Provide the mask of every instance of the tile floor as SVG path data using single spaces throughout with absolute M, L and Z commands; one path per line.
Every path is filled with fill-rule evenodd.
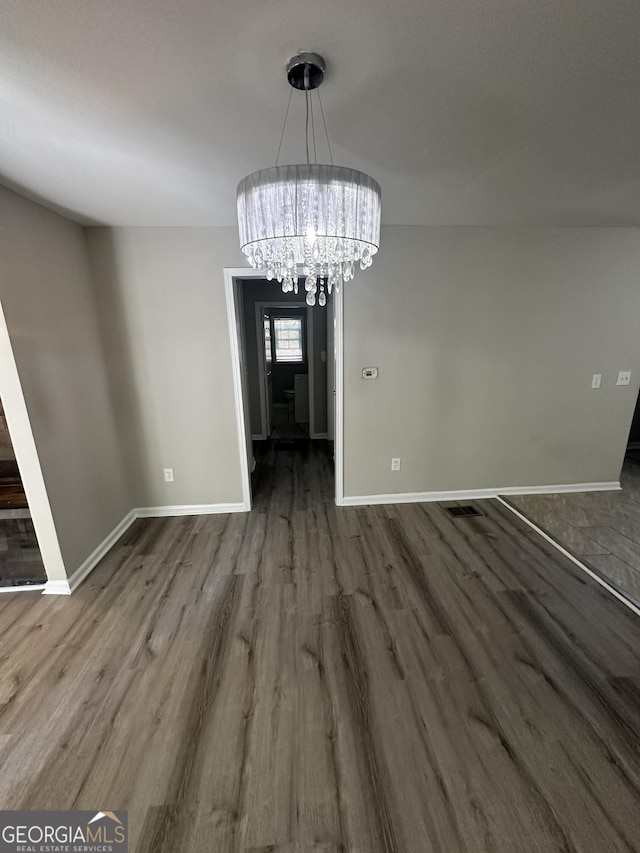
M 621 476 L 622 491 L 526 496 L 510 496 L 507 501 L 598 574 L 606 579 L 620 592 L 640 607 L 640 460 L 637 454 L 629 454 L 625 460 Z

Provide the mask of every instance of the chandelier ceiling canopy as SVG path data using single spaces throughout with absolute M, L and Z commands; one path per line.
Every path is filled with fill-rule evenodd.
M 297 292 L 302 276 L 308 305 L 326 305 L 327 292 L 353 277 L 356 263 L 363 269 L 369 267 L 379 247 L 381 191 L 377 181 L 362 172 L 334 165 L 318 88 L 324 76 L 324 60 L 315 53 L 301 53 L 291 59 L 287 67 L 288 80 L 293 89 L 304 91 L 306 102 L 306 139 L 307 163 L 294 165 L 278 165 L 279 150 L 275 166 L 248 175 L 237 186 L 237 204 L 241 248 L 253 267 L 265 272 L 267 280 L 275 278 L 282 284 L 283 292 Z M 310 140 L 315 155 L 316 145 L 311 92 L 316 89 L 331 161 L 325 165 L 310 161 Z M 289 109 L 288 105 L 280 143 L 281 148 Z M 309 119 L 310 115 L 312 131 L 309 138 Z

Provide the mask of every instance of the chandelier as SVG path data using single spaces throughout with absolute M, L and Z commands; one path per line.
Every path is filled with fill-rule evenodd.
M 268 280 L 278 279 L 284 293 L 297 292 L 302 279 L 308 305 L 326 305 L 327 296 L 332 290 L 353 277 L 357 262 L 363 270 L 370 266 L 379 246 L 381 190 L 378 183 L 366 174 L 352 169 L 334 165 L 320 95 L 317 91 L 331 164 L 317 164 L 315 129 L 311 92 L 318 89 L 324 77 L 324 59 L 315 53 L 300 53 L 289 61 L 287 68 L 288 80 L 292 86 L 275 166 L 248 175 L 237 186 L 237 205 L 241 249 L 253 267 L 263 272 Z M 304 91 L 306 102 L 306 164 L 278 165 L 293 89 Z M 309 117 L 314 163 L 310 157 Z

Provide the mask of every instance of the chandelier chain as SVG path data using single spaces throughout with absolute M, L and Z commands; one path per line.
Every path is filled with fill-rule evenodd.
M 310 108 L 311 120 L 312 136 L 314 157 L 314 161 L 317 165 L 318 161 L 317 156 L 316 142 L 315 127 L 313 105 L 313 99 L 311 94 L 310 96 Z
M 306 148 L 307 164 L 310 164 L 309 145 L 309 102 L 310 80 L 310 68 L 308 63 L 305 63 L 304 70 L 304 85 L 306 109 L 306 121 L 305 134 Z
M 329 152 L 331 165 L 334 165 L 334 162 L 328 132 L 322 103 L 319 89 L 320 88 L 316 89 L 318 95 L 318 99 L 320 106 L 323 123 Z
M 280 139 L 276 158 L 275 165 L 277 166 L 279 162 L 280 155 L 288 116 L 293 92 L 293 89 L 291 89 L 287 106 L 284 120 Z
M 310 164 L 309 145 L 309 93 L 308 89 L 305 89 L 306 116 L 305 131 L 306 156 L 307 164 Z

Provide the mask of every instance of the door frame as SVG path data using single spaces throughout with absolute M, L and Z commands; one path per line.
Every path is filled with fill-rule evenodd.
M 241 360 L 238 324 L 243 319 L 237 316 L 235 292 L 240 280 L 255 278 L 264 279 L 264 272 L 250 268 L 227 267 L 223 268 L 230 341 L 232 373 L 242 488 L 243 502 L 247 511 L 251 509 L 250 463 L 247 448 L 247 425 L 249 413 L 249 402 L 243 391 L 241 372 Z M 335 411 L 334 444 L 335 503 L 340 506 L 344 505 L 344 483 L 343 466 L 344 462 L 343 439 L 343 302 L 342 286 L 334 289 L 334 353 L 335 375 Z M 311 400 L 312 382 L 310 377 L 309 391 Z M 292 307 L 292 303 L 288 303 L 288 307 Z
M 268 428 L 268 404 L 266 391 L 267 369 L 266 370 L 264 327 L 264 303 L 255 303 L 255 331 L 258 365 L 258 369 L 261 379 L 259 383 L 260 409 L 260 433 L 251 435 L 254 440 L 267 440 L 269 431 Z
M 248 429 L 249 407 L 243 378 L 244 355 L 240 343 L 240 324 L 243 319 L 237 310 L 238 298 L 241 294 L 240 288 L 236 286 L 236 281 L 244 271 L 240 268 L 224 268 L 225 293 L 230 341 L 230 349 L 233 386 L 241 480 L 243 511 L 250 511 L 252 507 L 252 501 L 250 475 L 253 460 L 249 458 L 249 444 L 252 439 Z

